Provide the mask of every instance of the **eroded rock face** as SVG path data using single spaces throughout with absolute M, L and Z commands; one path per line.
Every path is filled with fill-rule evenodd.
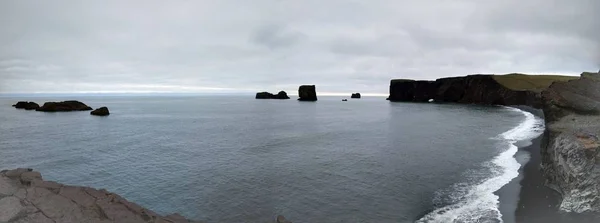
M 528 105 L 537 108 L 541 108 L 541 104 L 540 95 L 534 92 L 526 91 L 517 91 L 506 88 L 495 81 L 491 75 L 472 75 L 463 77 L 442 78 L 435 81 L 392 80 L 390 84 L 390 94 L 387 100 L 394 101 L 417 102 L 427 102 L 432 99 L 437 102 L 449 102 L 471 104 L 500 105 Z
M 90 112 L 91 115 L 100 116 L 106 116 L 110 115 L 109 109 L 106 107 L 102 107 L 100 108 L 99 108 Z
M 188 223 L 193 222 L 177 214 L 166 216 L 161 216 L 134 203 L 130 202 L 116 194 L 111 193 L 105 190 L 99 190 L 87 187 L 80 187 L 64 185 L 54 182 L 43 180 L 40 173 L 32 170 L 22 168 L 8 171 L 0 171 L 0 222 L 18 223 L 25 222 L 84 222 L 109 223 L 113 222 L 150 223 L 166 222 L 177 223 Z
M 359 93 L 353 93 L 351 96 L 351 98 L 358 99 L 360 99 L 361 98 L 361 94 Z
M 317 101 L 317 98 L 316 89 L 315 85 L 303 85 L 301 86 L 300 86 L 298 91 L 299 99 L 297 100 L 302 101 Z
M 543 109 L 546 123 L 545 144 L 542 149 L 542 170 L 546 179 L 546 184 L 561 193 L 563 199 L 560 205 L 561 210 L 569 212 L 600 212 L 600 153 L 600 79 L 598 74 L 583 73 L 581 79 L 564 82 L 555 82 L 546 90 L 542 92 Z
M 81 102 L 72 100 L 71 101 L 55 102 L 47 102 L 43 104 L 44 105 L 39 108 L 35 110 L 37 111 L 50 112 L 56 112 L 77 111 L 83 111 L 92 110 L 92 108 Z
M 281 91 L 277 94 L 276 95 L 268 92 L 259 92 L 257 93 L 255 98 L 258 99 L 290 99 L 286 92 L 285 91 Z
M 18 109 L 33 110 L 38 109 L 40 106 L 36 103 L 35 102 L 19 101 L 14 105 L 12 106 Z

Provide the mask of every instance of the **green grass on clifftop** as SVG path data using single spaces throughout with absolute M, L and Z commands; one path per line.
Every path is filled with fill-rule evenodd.
M 577 76 L 572 76 L 550 75 L 536 75 L 514 74 L 508 74 L 504 75 L 495 75 L 493 76 L 496 81 L 502 85 L 510 89 L 522 91 L 525 90 L 531 91 L 540 92 L 549 87 L 553 82 L 558 81 L 567 81 L 580 78 Z

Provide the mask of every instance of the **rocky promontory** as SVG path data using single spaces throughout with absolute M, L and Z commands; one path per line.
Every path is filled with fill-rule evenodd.
M 92 108 L 81 102 L 72 100 L 71 101 L 53 102 L 47 102 L 43 104 L 44 105 L 35 110 L 37 111 L 48 112 L 57 112 L 78 111 L 84 111 L 93 110 Z
M 600 73 L 583 73 L 580 79 L 555 83 L 542 93 L 543 108 L 546 125 L 546 130 L 542 152 L 542 170 L 546 180 L 546 185 L 558 191 L 563 197 L 559 208 L 564 211 L 580 213 L 585 212 L 600 212 L 600 78 Z
M 301 101 L 317 101 L 317 98 L 316 89 L 315 85 L 301 85 L 299 88 L 298 92 L 299 98 L 298 100 Z
M 197 222 L 186 219 L 178 214 L 163 216 L 129 201 L 116 194 L 107 191 L 103 189 L 99 190 L 94 188 L 64 185 L 59 183 L 43 180 L 41 174 L 30 169 L 0 170 L 0 222 L 15 223 L 24 223 L 28 222 L 45 223 L 80 222 L 109 223 L 187 223 Z
M 19 101 L 14 105 L 12 106 L 18 109 L 33 110 L 38 109 L 40 107 L 37 103 L 33 102 L 23 101 Z
M 259 92 L 257 93 L 255 98 L 258 99 L 290 99 L 290 98 L 285 91 L 281 91 L 277 94 L 273 94 L 269 92 Z
M 460 77 L 441 78 L 434 81 L 398 79 L 391 81 L 388 100 L 393 101 L 418 102 L 427 102 L 432 100 L 438 102 L 447 102 L 471 104 L 504 105 L 527 105 L 536 108 L 541 108 L 542 105 L 540 92 L 553 82 L 550 76 L 543 76 L 515 74 L 505 75 L 485 75 L 479 74 Z M 531 79 L 540 85 L 532 84 L 523 86 L 520 82 L 532 83 Z M 559 82 L 570 77 L 556 76 Z

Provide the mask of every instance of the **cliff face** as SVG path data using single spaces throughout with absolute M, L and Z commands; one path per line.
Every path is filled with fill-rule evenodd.
M 532 91 L 522 91 L 512 90 L 503 86 L 496 81 L 492 75 L 470 75 L 470 76 L 446 78 L 438 79 L 434 81 L 396 80 L 392 80 L 390 86 L 390 95 L 388 100 L 393 101 L 418 102 L 426 102 L 432 99 L 438 102 L 448 102 L 472 104 L 519 105 L 527 105 L 537 108 L 541 108 L 540 94 Z
M 542 149 L 542 170 L 546 178 L 546 184 L 562 194 L 563 199 L 559 208 L 564 211 L 580 213 L 590 211 L 596 212 L 600 211 L 600 143 L 599 139 L 600 129 L 600 74 L 583 73 L 581 79 L 564 82 L 557 82 L 553 84 L 546 90 L 542 92 L 543 108 L 546 124 L 545 144 Z
M 317 101 L 317 98 L 316 89 L 315 85 L 301 85 L 299 88 L 298 92 L 299 98 L 298 100 L 301 101 Z

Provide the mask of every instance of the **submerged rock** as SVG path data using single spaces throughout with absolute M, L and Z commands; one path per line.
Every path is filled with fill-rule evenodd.
M 0 188 L 11 187 L 11 190 L 1 190 L 0 199 L 0 222 L 38 222 L 42 223 L 49 222 L 118 222 L 145 223 L 156 222 L 189 223 L 197 222 L 186 219 L 178 214 L 162 216 L 129 201 L 116 194 L 103 190 L 86 187 L 70 186 L 43 180 L 40 173 L 29 169 L 18 169 L 0 172 Z
M 92 110 L 92 108 L 81 102 L 72 100 L 71 101 L 55 102 L 48 102 L 44 103 L 44 105 L 37 109 L 36 110 L 36 111 L 49 112 L 56 112 L 77 111 L 83 111 Z
M 95 110 L 90 112 L 91 115 L 100 116 L 108 116 L 110 113 L 107 107 L 101 107 Z
M 361 94 L 359 93 L 353 93 L 351 96 L 351 98 L 356 99 L 360 99 L 361 98 Z
M 36 103 L 34 102 L 20 101 L 13 105 L 12 106 L 18 109 L 33 110 L 38 109 L 40 106 Z
M 275 95 L 269 92 L 259 92 L 257 93 L 255 98 L 258 99 L 290 99 L 286 92 L 284 91 L 280 91 L 279 93 Z
M 297 100 L 302 101 L 317 101 L 317 98 L 316 89 L 315 85 L 303 85 L 301 86 L 300 86 L 298 91 L 299 99 Z

